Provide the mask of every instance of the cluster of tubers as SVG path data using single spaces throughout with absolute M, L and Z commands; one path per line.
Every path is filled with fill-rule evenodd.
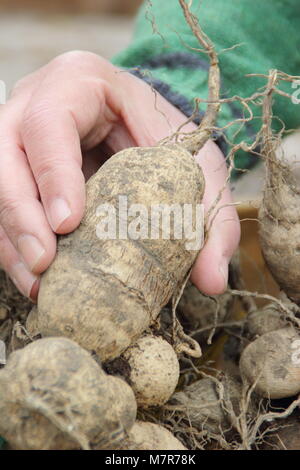
M 240 362 L 240 368 L 241 374 L 246 381 L 255 386 L 256 392 L 264 397 L 274 399 L 283 398 L 293 396 L 300 392 L 300 333 L 297 328 L 285 319 L 283 314 L 279 310 L 278 306 L 273 303 L 268 305 L 262 309 L 252 312 L 247 319 L 247 331 L 248 335 L 252 341 L 246 347 L 241 355 Z
M 159 227 L 157 239 L 147 237 L 135 239 L 130 237 L 99 238 L 97 231 L 100 204 L 115 208 L 117 229 L 123 224 L 118 212 L 121 195 L 126 196 L 128 206 L 143 206 L 146 212 L 142 221 L 149 231 L 152 223 L 151 210 L 153 205 L 183 206 L 189 204 L 195 213 L 203 198 L 205 187 L 204 176 L 193 156 L 210 137 L 220 105 L 218 60 L 213 47 L 190 12 L 184 0 L 179 1 L 188 24 L 210 58 L 209 87 L 209 101 L 206 112 L 197 132 L 177 143 L 166 142 L 155 147 L 126 149 L 111 157 L 87 183 L 87 200 L 84 218 L 76 232 L 59 238 L 57 256 L 42 278 L 37 306 L 27 318 L 25 347 L 16 343 L 6 365 L 0 372 L 0 433 L 12 449 L 81 449 L 186 450 L 185 446 L 166 428 L 155 423 L 137 420 L 137 411 L 164 406 L 176 416 L 199 434 L 223 438 L 229 430 L 240 434 L 243 448 L 250 448 L 256 435 L 247 430 L 246 421 L 254 422 L 259 407 L 244 394 L 245 386 L 250 386 L 258 398 L 279 399 L 300 394 L 300 320 L 279 302 L 249 313 L 245 322 L 245 336 L 247 343 L 239 358 L 239 377 L 233 376 L 219 381 L 211 376 L 186 384 L 179 391 L 180 363 L 172 335 L 161 335 L 161 312 L 171 299 L 176 306 L 200 248 L 191 249 L 189 235 L 195 231 L 195 216 L 189 234 L 182 230 L 182 237 L 175 237 L 175 227 L 167 240 Z M 299 309 L 300 295 L 299 246 L 300 194 L 289 165 L 277 161 L 271 127 L 271 99 L 277 78 L 276 71 L 271 71 L 267 91 L 263 100 L 262 155 L 266 160 L 267 174 L 264 195 L 259 214 L 261 247 L 268 267 L 291 303 Z M 231 293 L 227 292 L 217 298 L 204 296 L 188 283 L 178 307 L 179 315 L 192 332 L 205 331 L 197 340 L 200 344 L 211 341 L 210 331 L 225 321 L 233 302 Z
M 146 448 L 147 437 L 135 437 L 135 429 L 144 429 L 141 423 L 131 430 L 136 418 L 136 407 L 162 406 L 175 391 L 179 376 L 179 362 L 173 347 L 163 338 L 143 333 L 155 324 L 161 309 L 181 286 L 197 255 L 198 250 L 188 250 L 185 245 L 187 237 L 181 239 L 101 240 L 95 232 L 97 203 L 117 204 L 120 192 L 127 194 L 129 204 L 143 204 L 147 207 L 154 203 L 200 205 L 203 196 L 204 182 L 201 170 L 190 153 L 176 144 L 164 147 L 127 149 L 110 158 L 87 184 L 87 204 L 84 218 L 77 231 L 58 240 L 58 252 L 55 260 L 42 278 L 37 310 L 33 310 L 27 321 L 28 328 L 32 335 L 40 334 L 42 338 L 12 354 L 6 367 L 0 374 L 0 433 L 15 449 L 43 449 L 104 448 L 136 442 L 135 447 Z M 128 364 L 129 376 L 121 378 L 106 375 L 91 353 L 102 363 L 120 357 Z M 160 430 L 162 441 L 155 434 L 152 425 L 148 425 L 149 435 L 153 435 L 150 448 L 154 448 L 156 442 L 167 442 L 170 434 L 172 444 L 166 444 L 166 448 L 184 448 L 168 431 Z
M 272 130 L 272 94 L 278 82 L 280 73 L 273 69 L 269 75 L 266 94 L 263 101 L 262 154 L 265 160 L 266 172 L 264 191 L 259 213 L 260 243 L 264 258 L 269 269 L 281 289 L 286 295 L 290 305 L 300 303 L 299 241 L 300 202 L 299 189 L 291 167 L 284 159 L 279 160 L 275 152 L 281 140 L 276 140 Z M 299 319 L 290 314 L 288 318 L 278 304 L 269 305 L 261 312 L 254 312 L 248 318 L 248 329 L 252 338 L 258 337 L 244 349 L 240 361 L 240 370 L 243 377 L 255 386 L 256 392 L 267 398 L 281 398 L 293 396 L 300 392 L 300 371 L 299 350 L 300 342 Z M 284 75 L 283 79 L 290 79 Z
M 131 388 L 120 378 L 108 376 L 90 355 L 90 354 L 71 340 L 64 338 L 46 338 L 37 340 L 24 348 L 16 351 L 10 355 L 7 365 L 0 373 L 0 432 L 13 448 L 26 450 L 65 449 L 87 449 L 101 445 L 104 449 L 113 442 L 117 443 L 125 437 L 127 431 L 133 426 L 136 416 L 136 401 Z M 119 396 L 125 397 L 119 401 Z
M 197 209 L 202 202 L 205 187 L 203 174 L 193 155 L 201 149 L 211 135 L 219 107 L 219 72 L 217 56 L 212 45 L 198 25 L 198 39 L 209 55 L 211 66 L 209 75 L 210 101 L 198 131 L 177 144 L 170 140 L 156 147 L 126 149 L 111 157 L 88 182 L 86 188 L 86 208 L 84 218 L 76 231 L 59 239 L 57 257 L 41 279 L 37 308 L 28 322 L 29 329 L 43 337 L 12 354 L 6 367 L 0 374 L 0 434 L 15 448 L 45 449 L 62 448 L 107 448 L 178 449 L 184 448 L 171 433 L 152 424 L 135 422 L 137 403 L 141 407 L 159 406 L 166 402 L 174 392 L 179 376 L 179 362 L 172 346 L 161 338 L 143 335 L 157 325 L 161 309 L 181 291 L 201 247 L 191 247 L 191 234 L 195 233 Z M 142 225 L 151 228 L 151 210 L 153 205 L 184 208 L 187 204 L 192 210 L 192 223 L 187 232 L 182 219 L 180 238 L 175 233 L 175 222 L 167 239 L 159 226 L 158 237 L 98 237 L 97 226 L 102 207 L 110 205 L 115 211 L 117 230 L 122 226 L 122 218 L 119 214 L 120 196 L 126 196 L 127 206 L 144 207 Z M 124 378 L 107 376 L 98 364 L 119 359 L 126 363 Z M 184 0 L 179 0 L 186 20 L 193 32 L 195 28 L 193 16 Z M 129 213 L 127 223 L 133 222 Z

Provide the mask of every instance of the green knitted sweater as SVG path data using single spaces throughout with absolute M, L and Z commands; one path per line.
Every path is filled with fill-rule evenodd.
M 237 95 L 247 97 L 267 82 L 264 78 L 244 76 L 250 73 L 266 74 L 272 67 L 293 75 L 300 75 L 300 0 L 193 0 L 192 12 L 196 14 L 203 29 L 213 42 L 219 54 L 222 82 L 222 97 Z M 178 0 L 148 0 L 142 6 L 137 17 L 134 37 L 130 46 L 112 60 L 116 65 L 126 68 L 138 68 L 150 71 L 139 75 L 149 82 L 171 101 L 188 115 L 196 97 L 207 99 L 207 75 L 208 63 L 205 54 L 191 49 L 200 47 L 197 41 L 190 31 L 184 19 Z M 274 114 L 284 122 L 287 129 L 300 127 L 300 107 L 283 97 L 276 96 L 274 103 Z M 237 126 L 230 127 L 227 132 L 227 137 L 232 141 L 251 140 L 262 122 L 254 118 L 250 125 L 245 126 L 236 134 Z M 217 126 L 222 127 L 243 114 L 243 110 L 239 104 L 222 104 Z M 250 168 L 257 160 L 254 156 L 240 152 L 236 158 L 236 168 Z M 296 92 L 300 98 L 300 84 L 294 84 L 297 88 L 293 89 L 291 83 L 281 83 L 280 88 L 290 93 Z M 260 116 L 261 107 L 253 106 L 254 117 Z M 281 127 L 279 119 L 274 121 L 274 129 Z M 185 106 L 186 113 L 183 105 L 184 97 L 190 106 Z M 238 47 L 225 51 L 238 43 Z

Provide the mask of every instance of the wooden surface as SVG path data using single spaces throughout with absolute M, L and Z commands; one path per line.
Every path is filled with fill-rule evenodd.
M 277 285 L 268 270 L 265 263 L 260 249 L 259 240 L 259 225 L 257 219 L 258 212 L 257 208 L 249 206 L 242 206 L 238 209 L 241 222 L 241 234 L 240 253 L 242 274 L 248 291 L 278 296 L 279 290 Z M 256 299 L 258 306 L 269 302 L 257 299 Z
M 87 13 L 96 12 L 123 14 L 133 14 L 141 3 L 141 0 L 62 0 L 53 0 L 49 1 L 37 0 L 0 0 L 0 10 L 12 11 L 17 10 L 29 10 L 49 12 Z

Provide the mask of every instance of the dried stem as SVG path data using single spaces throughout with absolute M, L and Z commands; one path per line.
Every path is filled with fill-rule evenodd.
M 229 289 L 228 291 L 233 295 L 241 297 L 243 296 L 255 298 L 259 298 L 269 300 L 277 305 L 279 310 L 285 314 L 286 318 L 296 325 L 296 327 L 300 328 L 300 319 L 295 316 L 295 313 L 300 313 L 300 308 L 296 304 L 292 304 L 294 309 L 288 307 L 287 305 L 275 297 L 268 294 L 261 294 L 254 292 L 243 290 L 239 290 Z
M 269 421 L 276 419 L 282 419 L 286 418 L 291 415 L 291 414 L 300 404 L 300 398 L 297 398 L 299 399 L 293 401 L 289 407 L 282 412 L 270 412 L 259 416 L 256 421 L 251 433 L 248 439 L 250 445 L 254 443 L 256 439 L 256 436 L 260 428 L 264 422 Z
M 209 94 L 208 99 L 209 103 L 204 116 L 196 132 L 192 133 L 188 138 L 183 139 L 182 144 L 187 150 L 193 154 L 197 153 L 203 146 L 210 137 L 217 118 L 220 106 L 220 74 L 218 57 L 213 45 L 210 40 L 203 31 L 200 26 L 197 17 L 193 14 L 192 14 L 188 5 L 185 0 L 179 0 L 182 9 L 186 20 L 192 32 L 206 52 L 209 58 L 210 62 L 208 81 Z

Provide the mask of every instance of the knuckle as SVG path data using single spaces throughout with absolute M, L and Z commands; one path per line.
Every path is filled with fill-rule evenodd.
M 8 142 L 10 141 L 10 137 L 9 137 L 11 133 L 9 131 L 12 127 L 12 123 L 15 123 L 17 119 L 16 114 L 17 116 L 17 108 L 16 103 L 13 102 L 10 97 L 9 97 L 5 104 L 1 105 L 0 108 L 0 136 L 1 148 L 3 142 Z M 3 152 L 0 153 L 3 154 Z
M 89 51 L 81 50 L 73 50 L 62 54 L 53 59 L 52 64 L 58 66 L 62 66 L 64 67 L 69 65 L 73 66 L 74 64 L 75 66 L 93 63 L 96 62 L 106 62 L 106 60 L 94 53 Z
M 2 247 L 7 240 L 7 236 L 4 230 L 0 224 L 0 248 Z
M 2 194 L 0 197 L 0 218 L 1 224 L 5 227 L 9 227 L 9 229 L 15 231 L 17 223 L 16 220 L 16 214 L 20 207 L 22 201 L 18 201 L 13 195 L 6 194 Z
M 13 87 L 11 92 L 10 94 L 10 98 L 13 98 L 25 89 L 31 81 L 31 75 L 22 78 L 17 81 Z
M 46 100 L 41 100 L 36 104 L 28 106 L 24 113 L 22 125 L 21 130 L 23 137 L 35 137 L 36 134 L 38 134 L 39 129 L 43 129 L 45 127 L 51 122 L 50 109 L 50 103 Z
M 46 189 L 47 188 L 53 186 L 53 181 L 57 180 L 60 174 L 64 174 L 66 169 L 65 166 L 66 166 L 65 162 L 51 156 L 47 157 L 44 156 L 36 165 L 35 170 L 35 179 L 38 186 L 40 190 Z
M 42 77 L 43 77 L 46 66 L 44 66 L 26 75 L 18 80 L 14 85 L 10 94 L 10 98 L 14 98 L 14 97 L 24 93 L 26 94 L 30 93 L 34 86 L 38 86 L 41 81 Z
M 9 276 L 10 269 L 13 264 L 19 262 L 19 257 L 17 252 L 14 248 L 4 228 L 0 225 L 0 269 L 4 270 Z
M 2 162 L 3 161 L 5 157 L 5 155 L 9 155 L 10 151 L 11 153 L 12 143 L 10 137 L 7 131 L 6 123 L 7 119 L 5 119 L 7 115 L 3 114 L 0 114 L 0 134 L 1 154 L 0 158 Z M 0 176 L 0 182 L 2 179 L 0 174 Z
M 79 177 L 84 179 L 80 166 L 77 162 L 68 161 L 63 157 L 65 156 L 59 157 L 60 156 L 46 155 L 35 164 L 34 175 L 36 183 L 39 189 L 39 192 L 45 195 L 49 195 L 55 193 L 60 187 L 60 192 L 67 190 L 74 184 L 74 181 L 80 181 Z

